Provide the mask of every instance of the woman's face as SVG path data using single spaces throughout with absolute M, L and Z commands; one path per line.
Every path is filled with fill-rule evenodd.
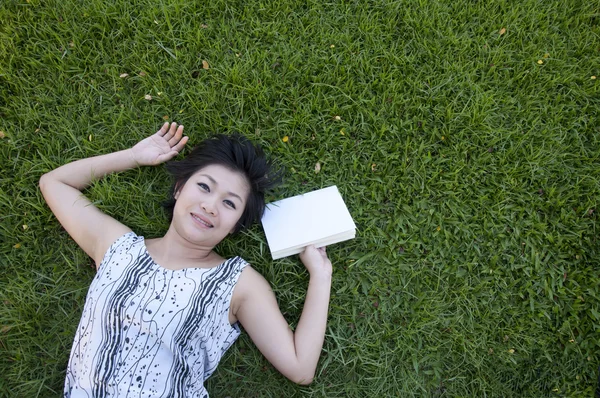
M 248 182 L 245 176 L 220 165 L 210 165 L 201 169 L 191 176 L 182 188 L 175 193 L 176 201 L 173 214 L 174 227 L 179 234 L 188 241 L 204 245 L 215 246 L 235 229 L 236 225 L 244 211 L 250 190 Z

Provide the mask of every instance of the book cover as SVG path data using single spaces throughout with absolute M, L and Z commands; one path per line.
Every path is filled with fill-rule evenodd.
M 267 205 L 261 221 L 273 259 L 280 258 L 299 253 L 307 246 L 313 244 L 318 247 L 326 246 L 335 243 L 354 238 L 356 227 L 336 185 L 270 203 Z

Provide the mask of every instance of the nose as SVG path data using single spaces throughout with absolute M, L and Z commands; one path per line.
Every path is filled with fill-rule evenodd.
M 209 200 L 205 200 L 202 204 L 201 206 L 204 211 L 209 214 L 213 216 L 217 215 L 216 214 L 216 208 L 213 202 Z

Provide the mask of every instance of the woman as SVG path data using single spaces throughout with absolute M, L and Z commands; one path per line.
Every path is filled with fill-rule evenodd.
M 324 248 L 307 247 L 299 257 L 311 275 L 304 308 L 295 332 L 291 331 L 279 309 L 275 297 L 266 280 L 240 257 L 224 260 L 213 248 L 227 236 L 259 220 L 264 209 L 264 191 L 269 185 L 269 166 L 259 148 L 240 136 L 219 136 L 204 141 L 183 161 L 170 163 L 167 167 L 175 178 L 171 201 L 166 207 L 173 213 L 170 227 L 162 238 L 146 240 L 98 209 L 80 192 L 92 182 L 108 174 L 146 165 L 158 165 L 175 157 L 189 140 L 183 134 L 183 126 L 165 123 L 159 131 L 127 150 L 81 160 L 60 167 L 42 176 L 40 188 L 50 208 L 73 239 L 95 261 L 98 271 L 90 287 L 70 357 L 65 385 L 65 397 L 180 397 L 208 397 L 202 382 L 212 374 L 221 357 L 239 335 L 238 321 L 265 357 L 285 376 L 298 384 L 309 384 L 313 379 L 324 338 L 330 291 L 332 267 Z

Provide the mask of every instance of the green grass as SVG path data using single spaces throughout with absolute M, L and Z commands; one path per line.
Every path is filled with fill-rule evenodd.
M 271 195 L 270 200 L 337 183 L 358 226 L 357 238 L 328 249 L 335 269 L 326 339 L 315 382 L 307 387 L 295 386 L 272 368 L 243 334 L 206 384 L 211 397 L 411 397 L 592 397 L 600 361 L 600 233 L 597 229 L 600 193 L 600 81 L 590 77 L 600 75 L 600 9 L 596 3 L 576 0 L 522 1 L 308 1 L 76 1 L 6 0 L 0 6 L 0 129 L 6 136 L 0 144 L 0 396 L 60 397 L 71 343 L 93 272 L 90 259 L 69 239 L 43 201 L 36 184 L 43 173 L 69 161 L 128 147 L 159 127 L 165 115 L 183 124 L 194 143 L 213 132 L 240 131 L 263 145 L 287 170 L 284 184 Z M 156 236 L 166 231 L 167 221 L 159 206 L 170 184 L 162 167 L 141 169 L 106 178 L 87 191 L 97 205 L 143 235 Z M 219 246 L 223 256 L 242 254 L 272 283 L 284 314 L 294 327 L 302 308 L 308 275 L 296 258 L 272 262 L 260 226 Z

